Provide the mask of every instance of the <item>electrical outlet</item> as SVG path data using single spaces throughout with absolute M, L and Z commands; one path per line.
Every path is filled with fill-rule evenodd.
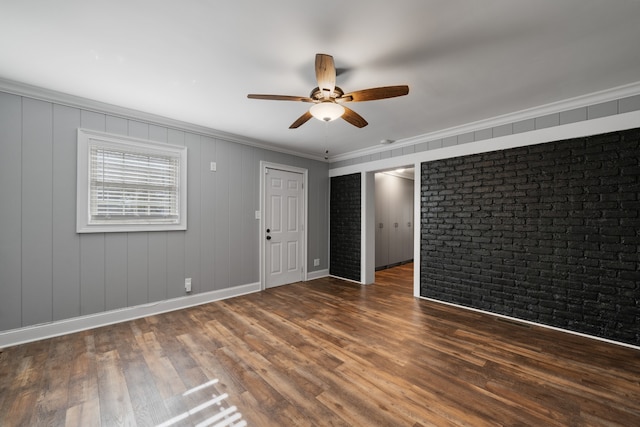
M 313 263 L 315 267 L 316 266 L 319 266 L 320 264 L 320 259 L 314 259 Z
M 188 293 L 192 291 L 192 279 L 190 278 L 185 278 L 185 291 Z

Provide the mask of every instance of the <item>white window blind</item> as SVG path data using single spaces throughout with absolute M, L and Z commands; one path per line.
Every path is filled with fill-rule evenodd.
M 94 132 L 79 130 L 78 153 L 78 232 L 107 231 L 142 231 L 172 229 L 186 229 L 186 148 L 114 136 L 102 134 L 98 138 Z
M 179 218 L 180 208 L 178 203 L 179 199 L 180 167 L 179 156 L 149 154 L 91 146 L 91 188 L 90 213 L 92 221 L 107 221 L 116 217 L 129 222 L 149 221 L 161 223 L 176 223 Z

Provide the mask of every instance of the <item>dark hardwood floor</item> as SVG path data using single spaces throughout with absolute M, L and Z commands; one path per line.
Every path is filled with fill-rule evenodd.
M 253 426 L 486 426 L 640 426 L 640 351 L 547 329 L 501 321 L 493 317 L 412 297 L 411 264 L 378 272 L 376 285 L 364 286 L 328 278 L 271 289 L 267 291 L 79 333 L 4 349 L 0 355 L 0 426 L 215 425 L 229 420 Z

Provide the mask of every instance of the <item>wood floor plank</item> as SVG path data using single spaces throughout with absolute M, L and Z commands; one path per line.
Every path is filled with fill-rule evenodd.
M 96 354 L 94 340 L 94 336 L 85 332 L 77 337 L 76 342 L 74 357 L 71 363 L 71 369 L 69 383 L 69 407 L 82 406 L 85 402 L 97 399 L 98 393 L 98 379 Z
M 169 359 L 164 356 L 164 352 L 154 332 L 148 332 L 136 337 L 137 343 L 141 350 L 141 355 L 145 360 L 150 370 L 155 373 L 154 378 L 159 391 L 164 398 L 168 398 L 174 395 L 186 391 L 186 388 Z
M 68 336 L 64 336 L 51 339 L 50 355 L 45 362 L 39 396 L 35 404 L 37 410 L 33 412 L 32 423 L 35 425 L 62 425 L 65 421 L 69 398 L 69 384 L 71 373 L 71 364 L 73 357 L 73 338 Z
M 498 426 L 640 426 L 640 350 L 530 325 L 413 297 L 411 263 L 376 273 L 376 284 L 363 286 L 329 277 L 270 289 L 265 291 L 61 337 L 0 350 L 0 426 L 48 425 L 137 426 L 154 425 L 195 425 L 228 410 L 252 426 Z
M 95 397 L 95 398 L 87 400 L 77 405 L 69 407 L 66 412 L 65 421 L 65 427 L 92 426 L 96 426 L 101 425 L 99 397 Z
M 98 384 L 100 404 L 101 425 L 108 426 L 136 426 L 135 415 L 122 369 L 119 356 L 116 350 L 112 350 L 98 355 Z
M 32 425 L 33 409 L 37 400 L 39 392 L 35 389 L 36 388 L 16 393 L 10 401 L 10 404 L 5 407 L 0 417 L 1 425 L 10 427 L 11 426 L 25 426 Z

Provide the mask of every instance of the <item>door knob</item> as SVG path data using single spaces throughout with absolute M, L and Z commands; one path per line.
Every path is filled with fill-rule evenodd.
M 271 236 L 267 235 L 269 236 L 266 236 L 267 241 L 268 240 L 271 240 Z

